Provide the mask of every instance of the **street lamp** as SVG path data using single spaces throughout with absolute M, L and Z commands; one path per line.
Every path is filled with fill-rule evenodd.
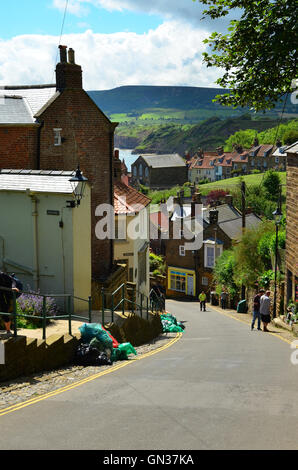
M 80 202 L 84 194 L 86 183 L 89 180 L 85 177 L 84 177 L 80 169 L 79 164 L 75 174 L 69 181 L 71 184 L 73 191 L 73 192 L 75 199 L 74 201 L 67 201 L 69 204 L 68 208 L 69 207 L 76 207 L 80 205 Z
M 273 313 L 273 318 L 276 318 L 276 306 L 277 286 L 277 267 L 278 247 L 278 231 L 282 216 L 281 205 L 281 193 L 279 196 L 278 206 L 276 210 L 273 213 L 276 229 L 275 252 L 275 260 L 274 281 L 274 294 Z

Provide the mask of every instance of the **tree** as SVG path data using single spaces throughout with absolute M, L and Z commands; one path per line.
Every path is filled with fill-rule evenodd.
M 291 91 L 291 81 L 297 78 L 297 55 L 296 46 L 298 42 L 297 15 L 297 5 L 296 0 L 198 0 L 210 8 L 204 11 L 204 18 L 208 16 L 214 19 L 223 17 L 235 9 L 239 7 L 241 16 L 239 20 L 231 20 L 228 34 L 214 32 L 204 42 L 209 44 L 212 49 L 212 53 L 204 53 L 204 60 L 208 66 L 215 66 L 225 69 L 223 76 L 216 82 L 222 87 L 230 89 L 230 93 L 217 95 L 216 100 L 224 105 L 235 106 L 248 106 L 253 108 L 257 111 L 275 107 L 276 102 L 281 100 L 284 94 Z
M 279 197 L 280 191 L 281 180 L 279 174 L 271 169 L 264 174 L 263 185 L 265 189 L 268 199 L 272 201 L 277 201 Z

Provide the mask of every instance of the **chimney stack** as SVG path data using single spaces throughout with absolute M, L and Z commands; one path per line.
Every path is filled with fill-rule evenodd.
M 209 221 L 211 225 L 215 224 L 215 226 L 218 222 L 218 210 L 216 209 L 211 209 L 209 212 Z
M 62 92 L 66 89 L 82 89 L 82 71 L 80 66 L 75 63 L 75 57 L 74 50 L 70 48 L 68 52 L 68 58 L 69 62 L 67 62 L 67 46 L 59 45 L 60 53 L 60 62 L 56 66 L 56 91 Z
M 229 194 L 228 194 L 226 195 L 225 196 L 225 203 L 229 205 L 233 205 L 233 196 Z
M 121 161 L 119 158 L 119 150 L 117 149 L 115 150 L 114 151 L 114 160 L 113 164 L 114 170 L 114 182 L 120 182 L 121 180 L 122 170 L 121 165 L 122 167 Z

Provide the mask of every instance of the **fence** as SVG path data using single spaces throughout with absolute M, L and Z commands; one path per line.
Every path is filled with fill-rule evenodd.
M 68 329 L 70 336 L 72 332 L 71 320 L 77 320 L 87 321 L 87 318 L 73 313 L 73 304 L 72 300 L 79 300 L 88 303 L 88 322 L 92 323 L 92 300 L 91 296 L 85 299 L 69 294 L 43 294 L 26 291 L 19 292 L 25 294 L 34 295 L 43 299 L 42 304 L 42 315 L 33 315 L 22 313 L 18 313 L 17 306 L 17 300 L 16 291 L 5 287 L 0 287 L 0 291 L 7 291 L 8 303 L 10 305 L 9 312 L 0 312 L 0 316 L 12 316 L 13 324 L 14 337 L 17 337 L 18 322 L 18 318 L 27 318 L 40 319 L 42 323 L 43 334 L 42 339 L 46 340 L 46 328 L 48 320 L 56 319 L 68 319 Z M 149 309 L 152 312 L 164 311 L 164 299 L 160 298 L 152 288 L 149 294 L 149 297 L 137 290 L 133 289 L 135 294 L 139 296 L 140 302 L 134 299 L 134 294 L 132 299 L 128 298 L 128 288 L 124 282 L 112 293 L 105 292 L 103 287 L 101 292 L 102 298 L 102 324 L 105 325 L 105 315 L 108 311 L 111 315 L 111 321 L 114 322 L 114 317 L 115 311 L 120 309 L 124 316 L 127 309 L 133 314 L 140 314 L 141 318 L 145 312 L 147 320 L 149 316 Z M 46 310 L 46 298 L 60 298 L 65 297 L 67 306 L 65 314 L 54 316 L 48 316 Z M 106 310 L 107 300 L 109 298 L 111 307 Z M 120 292 L 120 301 L 118 301 L 119 297 Z
M 9 306 L 9 312 L 0 312 L 0 316 L 12 316 L 14 327 L 13 329 L 15 338 L 17 336 L 18 318 L 25 318 L 38 319 L 42 320 L 42 326 L 43 332 L 42 339 L 46 339 L 46 329 L 47 321 L 53 319 L 68 319 L 68 324 L 69 334 L 72 335 L 71 319 L 86 321 L 86 317 L 74 314 L 72 310 L 72 300 L 79 300 L 88 303 L 88 319 L 91 323 L 92 304 L 92 300 L 90 296 L 88 299 L 83 299 L 70 294 L 42 294 L 29 291 L 21 291 L 20 294 L 34 295 L 43 299 L 42 304 L 42 315 L 33 315 L 22 313 L 18 313 L 17 308 L 16 291 L 5 287 L 0 287 L 0 291 L 6 291 L 7 302 Z M 50 316 L 46 315 L 46 298 L 60 298 L 65 297 L 67 307 L 64 315 Z

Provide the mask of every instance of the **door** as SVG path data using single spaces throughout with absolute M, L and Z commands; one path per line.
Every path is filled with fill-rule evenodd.
M 187 278 L 187 295 L 194 296 L 194 288 L 193 275 L 188 275 Z

